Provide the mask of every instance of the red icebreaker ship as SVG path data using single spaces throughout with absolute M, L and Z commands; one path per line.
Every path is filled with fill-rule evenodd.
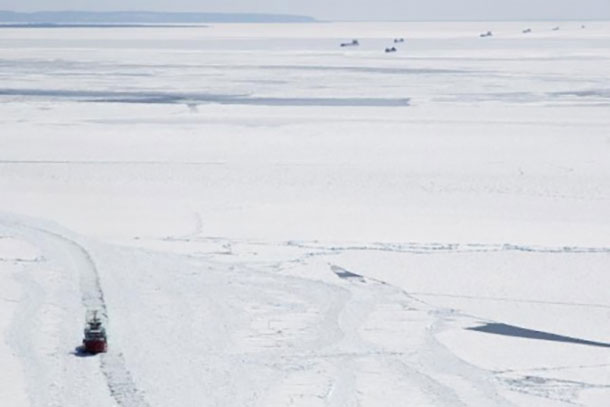
M 105 329 L 102 324 L 102 320 L 98 316 L 98 311 L 93 311 L 87 315 L 86 326 L 84 330 L 84 334 L 83 345 L 86 352 L 94 354 L 105 352 L 107 351 L 107 338 Z

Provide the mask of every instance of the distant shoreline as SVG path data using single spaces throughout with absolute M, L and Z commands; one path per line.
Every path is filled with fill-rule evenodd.
M 314 18 L 308 16 L 281 14 L 235 13 L 207 13 L 173 12 L 127 11 L 96 12 L 76 11 L 53 11 L 29 12 L 17 12 L 0 10 L 0 23 L 6 27 L 8 25 L 34 27 L 38 25 L 75 27 L 73 26 L 104 26 L 115 26 L 119 24 L 131 26 L 154 25 L 158 27 L 160 24 L 173 25 L 217 23 L 298 23 L 317 22 Z
M 6 23 L 0 22 L 0 29 L 5 28 L 83 28 L 206 28 L 209 26 L 205 24 L 182 24 L 178 23 L 174 24 L 163 23 L 159 24 L 152 24 L 144 23 L 140 24 L 134 23 L 135 24 L 113 23 L 97 23 L 93 24 L 81 23 Z

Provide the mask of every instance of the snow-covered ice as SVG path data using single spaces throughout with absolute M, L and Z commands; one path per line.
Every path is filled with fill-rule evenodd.
M 228 24 L 184 28 L 0 28 L 0 306 L 0 404 L 11 406 L 373 406 L 394 405 L 445 406 L 607 406 L 610 392 L 610 22 L 562 22 L 558 32 L 554 23 L 388 23 Z M 99 308 L 108 316 L 109 353 L 87 357 L 78 351 L 86 309 Z M 395 53 L 383 51 L 404 36 Z M 339 47 L 357 37 L 359 47 Z

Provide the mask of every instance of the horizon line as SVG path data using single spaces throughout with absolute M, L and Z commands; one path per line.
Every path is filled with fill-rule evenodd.
M 268 12 L 252 12 L 248 11 L 232 12 L 206 11 L 176 11 L 138 10 L 121 10 L 117 9 L 113 10 L 97 10 L 93 11 L 72 9 L 54 10 L 19 11 L 4 9 L 0 9 L 0 13 L 6 13 L 26 15 L 41 14 L 64 14 L 68 13 L 79 14 L 108 14 L 127 13 L 132 14 L 143 13 L 159 15 L 185 15 L 234 16 L 279 17 L 301 19 L 307 19 L 302 21 L 285 21 L 285 23 L 364 23 L 384 22 L 391 23 L 461 22 L 470 22 L 474 23 L 485 22 L 599 22 L 610 21 L 610 17 L 591 18 L 553 18 L 531 17 L 502 19 L 497 17 L 483 18 L 416 18 L 394 19 L 321 19 L 312 15 Z M 30 24 L 39 23 L 53 23 L 53 21 L 46 21 L 42 22 L 29 22 Z M 185 24 L 188 22 L 177 22 L 175 24 Z M 217 21 L 213 23 L 224 23 L 221 21 Z M 18 22 L 24 24 L 28 24 L 28 22 Z M 201 21 L 201 23 L 206 23 L 206 21 Z

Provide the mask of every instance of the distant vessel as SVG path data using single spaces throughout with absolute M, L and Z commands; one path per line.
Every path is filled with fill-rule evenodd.
M 84 334 L 83 345 L 86 352 L 94 354 L 106 352 L 107 350 L 107 339 L 106 332 L 101 319 L 98 315 L 98 310 L 93 310 L 95 311 L 88 312 L 86 318 L 86 326 L 84 330 Z
M 522 32 L 522 33 L 527 34 L 532 32 L 532 29 L 528 28 L 526 30 L 525 28 Z
M 351 42 L 345 43 L 341 43 L 340 46 L 343 47 L 355 46 L 359 46 L 359 41 L 357 39 L 353 39 Z
M 392 53 L 397 51 L 398 50 L 394 47 L 390 47 L 392 48 L 385 48 L 385 52 L 388 53 Z
M 557 26 L 553 28 L 552 31 L 558 31 L 561 29 L 559 28 L 561 27 Z
M 395 38 L 393 42 L 396 43 L 404 43 L 405 39 L 404 41 L 404 38 Z
M 486 37 L 490 37 L 494 35 L 493 34 L 491 31 L 488 31 L 485 33 L 480 34 L 481 39 L 482 38 Z

